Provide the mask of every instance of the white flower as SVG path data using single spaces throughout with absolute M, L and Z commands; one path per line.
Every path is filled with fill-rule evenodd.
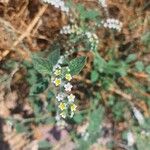
M 60 59 L 58 60 L 58 64 L 62 64 L 64 60 L 64 56 L 60 56 Z
M 127 134 L 127 138 L 128 146 L 133 146 L 135 142 L 134 136 L 133 135 L 131 131 L 130 130 Z
M 64 85 L 65 91 L 66 91 L 70 92 L 73 86 L 69 83 L 68 83 Z
M 43 2 L 48 3 L 52 5 L 57 8 L 60 8 L 62 12 L 63 11 L 67 13 L 69 12 L 69 8 L 65 6 L 65 4 L 63 0 L 43 0 Z
M 61 29 L 60 33 L 63 34 L 71 34 L 72 32 L 72 30 L 70 26 L 68 25 L 66 26 L 65 26 Z
M 115 29 L 119 31 L 121 31 L 122 26 L 123 26 L 122 22 L 119 21 L 119 20 L 111 18 L 109 18 L 105 21 L 102 21 L 103 26 L 106 28 Z
M 74 102 L 75 96 L 76 95 L 70 94 L 71 95 L 67 96 L 69 102 Z
M 135 117 L 140 125 L 144 124 L 144 118 L 142 114 L 137 108 L 133 107 L 133 112 Z
M 61 67 L 58 63 L 53 67 L 53 71 L 55 71 L 57 69 L 61 69 Z
M 65 95 L 64 93 L 59 93 L 56 97 L 56 98 L 58 101 L 62 101 L 64 99 Z

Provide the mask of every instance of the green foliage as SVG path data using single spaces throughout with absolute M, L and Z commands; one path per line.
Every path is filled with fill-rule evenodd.
M 51 146 L 49 142 L 45 140 L 41 141 L 38 143 L 38 146 L 39 150 L 50 150 L 51 148 Z
M 54 51 L 50 53 L 48 57 L 49 64 L 50 63 L 52 66 L 56 65 L 60 57 L 60 46 L 58 44 L 54 44 L 51 49 Z
M 26 126 L 22 123 L 15 123 L 15 128 L 17 132 L 18 133 L 27 132 L 28 131 L 28 127 Z
M 34 95 L 39 94 L 46 90 L 48 86 L 48 80 L 47 78 L 43 78 L 43 76 L 36 71 L 33 67 L 32 65 L 28 66 L 29 67 L 25 66 L 28 68 L 28 73 L 26 78 L 30 86 L 30 89 L 29 96 L 33 96 Z
M 52 65 L 48 60 L 36 55 L 32 55 L 32 62 L 34 66 L 35 69 L 41 74 L 46 75 L 50 75 L 52 70 Z
M 104 108 L 102 107 L 100 107 L 95 110 L 94 108 L 94 111 L 90 113 L 89 117 L 90 121 L 89 124 L 90 122 L 88 129 L 87 130 L 90 134 L 91 136 L 93 133 L 93 137 L 95 133 L 96 135 L 96 131 L 97 133 L 100 128 L 100 124 L 102 121 L 104 112 Z
M 75 123 L 79 124 L 82 123 L 83 119 L 84 121 L 84 116 L 80 114 L 75 114 L 74 118 L 72 119 L 76 122 Z
M 137 70 L 137 71 L 142 72 L 144 69 L 144 65 L 142 61 L 137 61 L 135 64 L 135 66 Z
M 86 133 L 90 135 L 89 136 L 86 140 L 82 138 L 79 138 L 78 141 L 79 146 L 78 149 L 81 150 L 85 150 L 89 149 L 89 148 L 92 144 L 96 142 L 97 138 L 101 137 L 100 136 L 100 134 L 101 130 L 100 125 L 103 119 L 104 113 L 104 108 L 101 106 L 98 107 L 98 108 L 91 111 L 89 115 L 89 125 L 87 129 Z
M 57 48 L 52 52 L 51 52 L 49 56 L 47 57 L 49 58 L 44 58 L 39 56 L 35 54 L 32 55 L 32 62 L 34 67 L 40 74 L 45 75 L 50 75 L 52 71 L 53 66 L 56 64 L 60 56 L 60 49 L 58 45 L 57 45 L 52 48 Z
M 98 54 L 96 54 L 94 61 L 95 70 L 96 70 L 100 73 L 104 73 L 108 75 L 111 75 L 115 76 L 113 75 L 117 76 L 117 75 L 121 76 L 125 76 L 127 71 L 128 67 L 124 62 L 120 61 L 119 62 L 114 60 L 111 60 L 107 62 Z
M 128 104 L 123 101 L 116 101 L 112 106 L 112 112 L 114 117 L 116 121 L 122 121 L 120 120 L 124 119 L 124 115 L 125 109 L 127 105 Z
M 127 63 L 130 63 L 136 60 L 137 59 L 137 55 L 133 53 L 133 54 L 128 55 L 127 59 L 126 60 Z
M 91 73 L 91 80 L 92 82 L 96 82 L 97 81 L 99 77 L 99 73 L 95 70 L 94 69 Z
M 137 133 L 136 136 L 136 143 L 138 150 L 149 150 L 150 146 L 150 136 L 148 137 L 145 136 Z
M 93 34 L 98 39 L 97 43 L 102 40 L 95 34 L 99 29 L 101 22 L 100 13 L 94 9 L 88 9 L 82 4 L 76 4 L 69 0 L 68 5 L 70 8 L 72 17 L 75 22 L 70 21 L 70 26 L 77 25 L 77 29 L 78 33 L 74 33 L 70 35 L 66 35 L 61 39 L 57 37 L 58 42 L 53 41 L 52 47 L 38 54 L 36 53 L 31 55 L 32 62 L 23 62 L 9 61 L 2 66 L 9 72 L 13 71 L 16 65 L 23 66 L 27 73 L 25 77 L 28 83 L 29 89 L 29 93 L 28 98 L 33 110 L 32 118 L 26 119 L 22 122 L 15 122 L 15 127 L 18 133 L 23 132 L 28 132 L 29 130 L 27 122 L 34 122 L 35 125 L 42 124 L 51 124 L 56 123 L 55 117 L 58 112 L 56 97 L 58 91 L 62 89 L 64 93 L 64 85 L 60 86 L 60 89 L 53 84 L 53 78 L 59 77 L 61 76 L 53 76 L 56 65 L 62 56 L 64 56 L 65 60 L 62 64 L 60 64 L 62 80 L 68 72 L 72 75 L 78 75 L 86 64 L 86 57 L 83 56 L 70 59 L 75 56 L 81 49 L 82 51 L 87 50 L 93 54 L 92 71 L 87 73 L 87 78 L 91 80 L 87 85 L 82 84 L 82 89 L 79 85 L 79 95 L 74 91 L 78 98 L 80 98 L 80 91 L 85 96 L 81 96 L 82 101 L 86 96 L 89 100 L 90 105 L 86 110 L 80 111 L 69 120 L 67 116 L 64 120 L 68 123 L 72 123 L 68 128 L 74 130 L 70 132 L 76 133 L 73 128 L 84 124 L 84 121 L 88 121 L 89 125 L 83 135 L 76 134 L 73 138 L 79 144 L 77 149 L 86 150 L 101 136 L 101 126 L 106 108 L 108 113 L 112 113 L 112 120 L 117 122 L 122 121 L 126 121 L 124 116 L 125 110 L 129 111 L 128 106 L 132 103 L 137 105 L 139 99 L 145 102 L 143 105 L 146 110 L 145 103 L 150 107 L 149 97 L 144 95 L 149 94 L 150 90 L 149 86 L 145 83 L 150 79 L 143 78 L 144 82 L 143 86 L 137 79 L 134 78 L 134 72 L 143 72 L 150 75 L 150 66 L 141 58 L 138 56 L 143 56 L 141 50 L 140 54 L 135 52 L 139 41 L 138 42 L 130 41 L 133 43 L 129 46 L 126 50 L 126 40 L 122 40 L 118 45 L 119 40 L 114 42 L 115 44 L 108 48 L 108 46 L 112 44 L 107 44 L 105 51 L 98 49 L 99 44 L 96 45 L 94 40 L 92 38 Z M 136 142 L 138 150 L 147 150 L 150 146 L 148 142 L 150 139 L 141 135 L 137 131 Z M 146 32 L 141 37 L 141 45 L 148 49 L 150 46 L 150 32 Z M 39 141 L 39 149 L 43 150 L 45 149 L 49 150 L 51 147 L 50 143 L 46 141 Z M 108 37 L 112 40 L 116 40 L 118 37 L 122 37 L 122 33 L 117 35 L 113 32 L 110 34 L 104 32 L 104 37 Z M 11 76 L 6 75 L 0 78 L 0 83 L 4 82 Z M 122 43 L 125 44 L 125 51 L 120 51 L 115 47 L 120 47 Z M 120 93 L 116 93 L 110 90 L 110 87 L 116 87 Z M 132 99 L 131 101 L 125 101 L 127 94 L 131 95 Z M 149 130 L 149 123 L 141 127 L 146 130 Z M 69 49 L 75 53 L 75 55 L 68 56 Z M 128 79 L 134 82 L 133 86 L 128 85 Z M 122 135 L 122 139 L 126 140 L 126 136 L 127 130 Z M 113 141 L 109 143 L 112 150 L 115 143 Z M 134 29 L 137 25 L 132 24 L 130 30 Z M 92 36 L 87 37 L 85 33 L 91 33 Z M 89 91 L 88 95 L 87 97 L 85 90 Z M 124 60 L 122 58 L 122 56 L 128 57 Z M 56 44 L 60 42 L 66 42 L 62 44 Z M 132 119 L 131 124 L 128 128 L 132 127 Z M 91 47 L 91 41 L 93 40 L 93 43 Z M 140 19 L 140 23 L 144 23 Z M 97 47 L 92 49 L 92 46 Z M 64 81 L 66 84 L 66 78 Z M 101 46 L 105 45 L 105 43 Z
M 145 32 L 141 38 L 141 40 L 145 46 L 146 45 L 149 49 L 150 47 L 150 32 L 146 32 L 146 34 Z
M 150 73 L 150 65 L 148 65 L 145 69 L 145 70 L 149 75 Z
M 85 65 L 86 61 L 86 57 L 82 56 L 80 57 L 78 57 L 74 59 L 69 62 L 69 66 L 68 66 L 70 70 L 71 75 L 75 75 L 79 74 L 81 70 L 82 70 Z
M 78 4 L 77 7 L 78 8 L 76 8 L 80 15 L 80 19 L 83 21 L 88 20 L 96 20 L 97 18 L 98 16 L 99 18 L 99 12 L 98 12 L 94 10 L 86 10 L 84 6 L 82 4 Z

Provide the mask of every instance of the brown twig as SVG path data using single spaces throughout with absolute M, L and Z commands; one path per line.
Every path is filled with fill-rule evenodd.
M 41 9 L 39 11 L 35 17 L 26 30 L 18 39 L 18 40 L 14 42 L 12 47 L 14 48 L 15 47 L 26 37 L 29 36 L 32 30 L 39 20 L 41 16 L 42 16 L 46 9 L 47 9 L 48 5 L 43 5 Z

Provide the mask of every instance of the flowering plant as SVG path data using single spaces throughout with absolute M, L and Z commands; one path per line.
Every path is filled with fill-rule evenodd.
M 61 117 L 66 118 L 67 114 L 68 115 L 71 117 L 73 117 L 74 113 L 76 110 L 77 105 L 75 103 L 74 105 L 75 99 L 75 94 L 74 96 L 71 92 L 72 87 L 73 88 L 72 84 L 70 83 L 74 75 L 76 75 L 80 73 L 86 62 L 86 58 L 85 56 L 81 56 L 73 59 L 71 60 L 66 60 L 69 59 L 64 57 L 66 56 L 60 55 L 60 47 L 55 45 L 55 50 L 49 54 L 47 58 L 42 58 L 36 55 L 33 55 L 32 58 L 34 68 L 41 74 L 46 77 L 50 83 L 49 82 L 50 85 L 49 86 L 52 91 L 54 94 L 57 101 L 57 108 L 59 108 L 59 111 L 58 109 L 57 114 L 60 114 Z
M 39 11 L 27 29 L 14 44 L 23 47 L 29 55 L 28 59 L 15 59 L 13 68 L 11 74 L 0 79 L 0 83 L 5 83 L 9 90 L 13 87 L 14 89 L 19 86 L 14 85 L 18 79 L 17 73 L 24 77 L 19 85 L 23 86 L 17 91 L 23 98 L 18 98 L 22 118 L 16 117 L 14 113 L 18 112 L 18 106 L 10 111 L 14 114 L 8 119 L 8 123 L 12 126 L 19 132 L 25 132 L 31 135 L 30 131 L 40 127 L 45 128 L 45 124 L 51 124 L 55 128 L 64 130 L 69 133 L 72 141 L 77 144 L 77 149 L 85 150 L 92 149 L 91 145 L 96 142 L 99 145 L 103 144 L 103 138 L 108 134 L 108 139 L 104 143 L 110 145 L 116 142 L 112 131 L 117 131 L 117 138 L 121 135 L 126 142 L 125 149 L 129 149 L 137 144 L 138 148 L 144 145 L 137 141 L 142 141 L 142 138 L 150 137 L 149 126 L 149 120 L 144 116 L 148 116 L 149 102 L 149 93 L 150 89 L 147 84 L 149 80 L 150 68 L 148 61 L 145 55 L 149 45 L 150 33 L 145 30 L 147 22 L 145 18 L 133 25 L 129 22 L 130 18 L 134 23 L 134 16 L 132 15 L 127 17 L 122 13 L 124 9 L 127 11 L 130 1 L 117 2 L 110 0 L 80 1 L 75 0 L 41 0 L 30 2 L 25 6 L 32 5 L 32 2 L 39 3 L 37 10 Z M 36 45 L 40 41 L 45 47 L 39 52 L 32 52 L 34 45 Z M 143 23 L 144 19 L 144 28 L 139 28 L 138 33 L 133 34 L 132 29 Z M 34 37 L 36 42 L 31 47 L 31 52 L 26 45 L 31 44 L 29 36 Z M 10 66 L 8 61 L 3 65 L 5 70 L 10 71 Z M 47 130 L 45 145 L 49 144 L 47 136 L 50 140 L 49 133 Z M 0 60 L 8 53 L 0 52 Z M 26 7 L 18 14 L 13 16 L 19 16 L 23 14 Z M 33 12 L 24 14 L 31 18 Z M 10 27 L 6 22 L 7 27 L 3 28 L 10 31 Z M 144 34 L 139 38 L 140 32 L 144 29 Z M 117 6 L 125 5 L 122 11 Z M 57 28 L 54 32 L 53 27 L 57 24 Z M 36 11 L 29 6 L 29 10 Z M 20 91 L 26 87 L 25 92 Z M 38 32 L 37 37 L 33 34 Z M 24 102 L 28 105 L 22 106 Z M 124 141 L 119 145 L 123 146 Z M 0 93 L 2 98 L 4 93 Z M 118 136 L 118 131 L 122 130 Z M 48 22 L 50 17 L 52 21 Z M 140 133 L 141 137 L 137 138 Z M 41 45 L 37 48 L 41 49 Z M 137 79 L 141 79 L 140 83 Z M 115 145 L 112 149 L 116 149 Z M 44 23 L 47 23 L 46 28 Z M 126 133 L 123 133 L 124 129 Z

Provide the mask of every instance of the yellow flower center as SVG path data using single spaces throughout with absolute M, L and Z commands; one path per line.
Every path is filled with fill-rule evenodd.
M 71 108 L 70 106 L 71 111 L 76 111 L 77 106 L 75 104 L 71 104 Z
M 65 76 L 66 80 L 70 81 L 72 78 L 71 74 L 66 74 Z
M 73 94 L 70 94 L 68 97 L 69 102 L 70 101 L 74 101 L 75 97 Z
M 62 110 L 65 110 L 66 108 L 66 104 L 64 103 L 60 103 L 58 107 Z
M 54 82 L 56 86 L 59 86 L 61 83 L 61 79 L 56 78 Z
M 56 76 L 62 75 L 61 74 L 61 70 L 60 69 L 56 69 L 54 73 Z

